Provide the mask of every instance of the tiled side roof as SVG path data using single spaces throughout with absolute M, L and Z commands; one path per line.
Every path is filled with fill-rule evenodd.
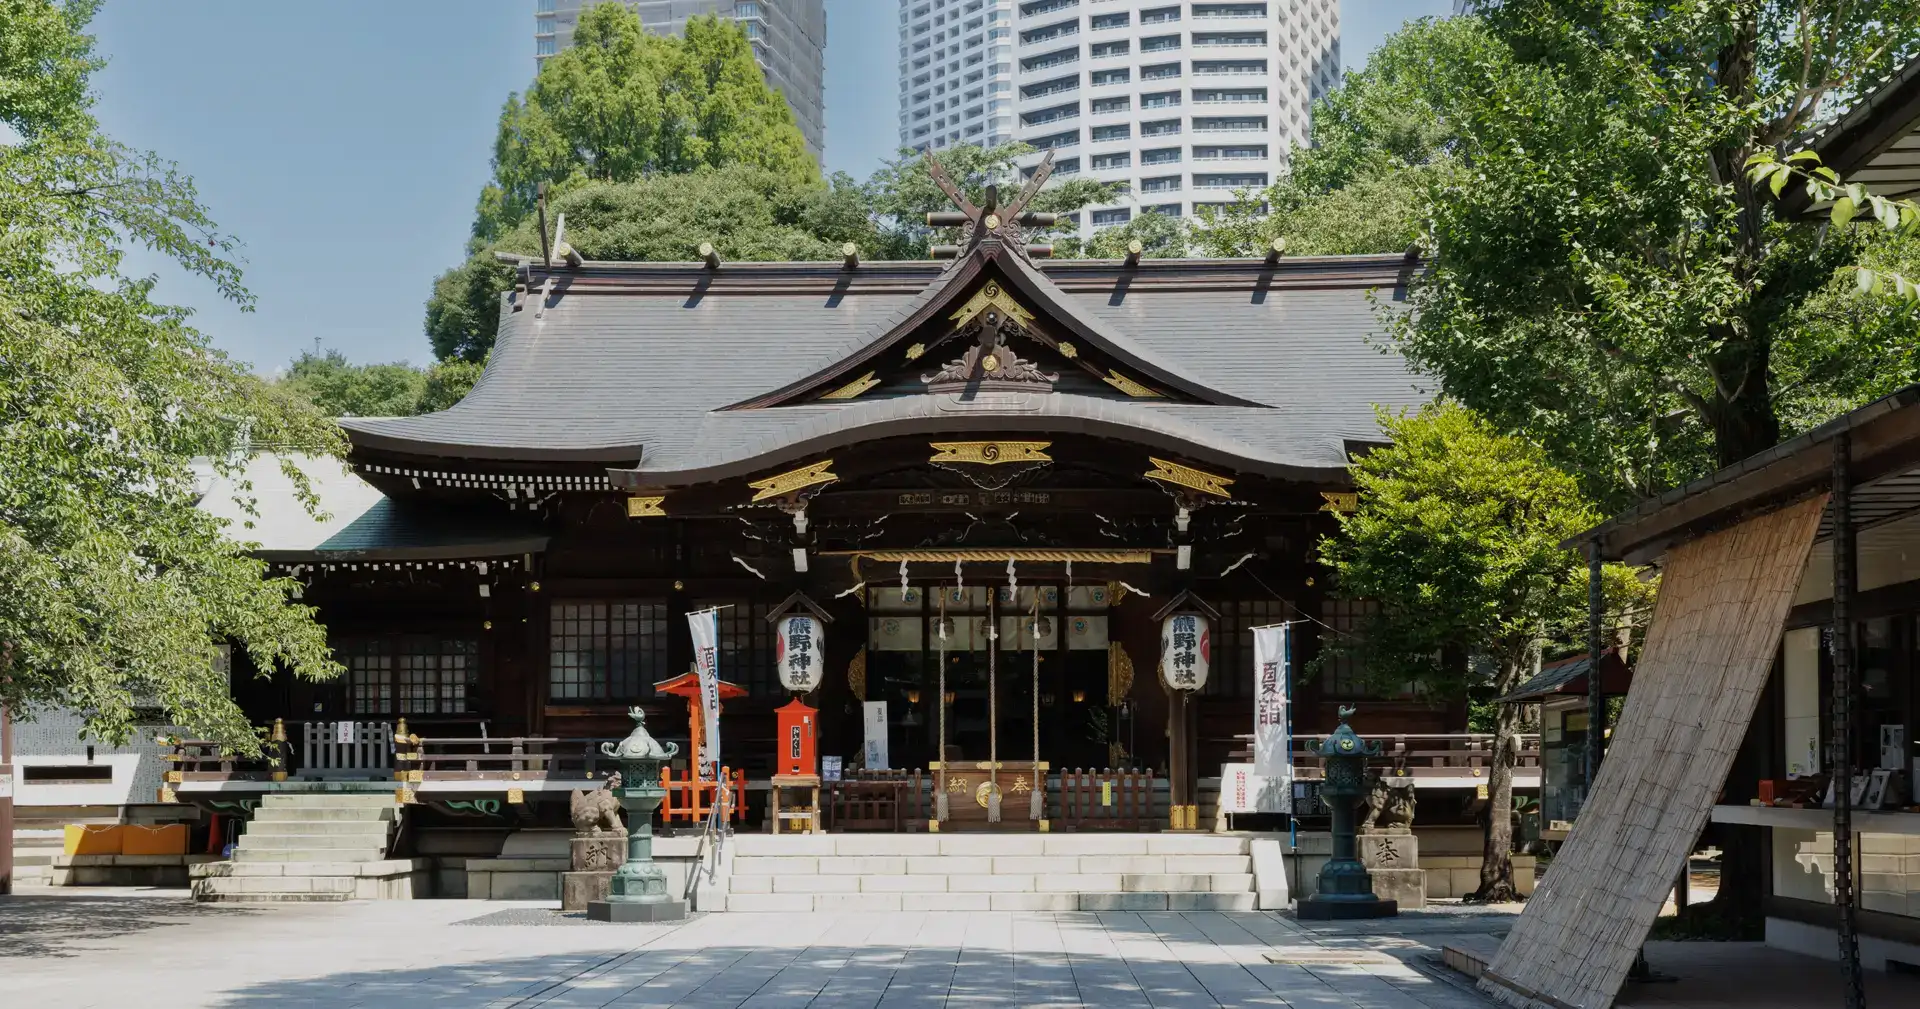
M 319 501 L 319 518 L 296 497 L 294 481 L 282 471 L 282 455 L 264 452 L 248 460 L 237 477 L 222 476 L 209 465 L 199 465 L 200 509 L 226 523 L 228 535 L 264 558 L 336 560 L 381 559 L 399 560 L 502 556 L 544 550 L 547 538 L 543 530 L 501 515 L 465 516 L 444 510 L 419 515 L 369 485 L 335 458 L 298 455 L 289 457 L 306 476 Z M 251 497 L 258 514 L 247 515 L 242 502 Z M 238 487 L 240 479 L 251 484 L 250 491 Z

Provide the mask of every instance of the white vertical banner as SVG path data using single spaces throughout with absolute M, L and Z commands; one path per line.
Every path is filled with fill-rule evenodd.
M 1253 764 L 1256 773 L 1272 778 L 1286 778 L 1290 762 L 1287 733 L 1290 627 L 1286 624 L 1252 628 L 1255 696 L 1254 715 Z
M 863 701 L 865 734 L 864 755 L 864 767 L 870 770 L 889 770 L 889 727 L 887 701 Z
M 719 694 L 717 609 L 708 609 L 687 614 L 690 628 L 701 694 L 704 731 L 702 751 L 697 757 L 703 775 L 716 774 L 721 751 Z

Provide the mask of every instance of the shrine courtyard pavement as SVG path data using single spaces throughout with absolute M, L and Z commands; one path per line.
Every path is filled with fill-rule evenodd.
M 1261 912 L 1059 913 L 945 912 L 698 915 L 673 925 L 606 925 L 560 915 L 551 905 L 439 901 L 257 906 L 193 905 L 181 891 L 40 891 L 0 899 L 0 1008 L 31 1009 L 218 1007 L 222 1009 L 505 1009 L 509 1007 L 774 1006 L 1290 1006 L 1299 1009 L 1450 1009 L 1492 1005 L 1438 963 L 1438 946 L 1457 937 L 1505 932 L 1510 912 L 1445 908 L 1366 925 L 1323 925 Z M 1654 944 L 1655 968 L 1681 975 L 1681 983 L 1630 991 L 1620 1006 L 1819 1006 L 1837 986 L 1815 985 L 1789 997 L 1779 978 L 1836 979 L 1832 966 L 1744 944 Z

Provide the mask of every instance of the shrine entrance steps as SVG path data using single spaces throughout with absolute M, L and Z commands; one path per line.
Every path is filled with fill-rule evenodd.
M 388 858 L 390 836 L 397 814 L 391 787 L 379 792 L 278 793 L 266 795 L 235 847 L 231 861 L 211 862 L 191 868 L 193 898 L 198 901 L 241 902 L 301 902 L 364 899 L 404 899 L 427 894 L 428 860 Z
M 1080 911 L 1089 910 L 1255 910 L 1256 902 L 1249 837 L 1214 835 L 1066 833 L 1062 834 L 914 834 L 738 835 L 730 842 L 733 852 L 726 907 L 730 911 L 910 911 L 937 910 Z

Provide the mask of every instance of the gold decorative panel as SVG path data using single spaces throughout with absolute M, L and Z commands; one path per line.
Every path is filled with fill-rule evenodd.
M 1143 474 L 1147 478 L 1187 488 L 1202 493 L 1217 496 L 1231 500 L 1231 494 L 1225 488 L 1234 483 L 1233 479 L 1220 476 L 1183 465 L 1154 457 L 1149 457 L 1150 464 L 1155 468 Z
M 667 514 L 664 510 L 665 495 L 658 496 L 629 496 L 627 503 L 627 514 L 629 518 L 652 517 L 662 517 Z
M 924 354 L 927 346 L 922 342 L 916 342 L 907 348 L 905 354 L 907 360 L 910 361 L 916 360 Z
M 936 454 L 928 461 L 939 464 L 971 463 L 985 465 L 995 465 L 1005 463 L 1052 462 L 1045 451 L 1051 442 L 1001 441 L 968 441 L 964 442 L 935 442 L 929 444 Z
M 822 395 L 821 400 L 850 400 L 880 384 L 874 372 L 870 371 L 846 385 Z
M 834 460 L 829 459 L 757 481 L 750 482 L 749 486 L 757 492 L 750 501 L 755 502 L 784 496 L 811 486 L 834 482 L 839 478 L 829 470 Z
M 964 325 L 990 306 L 998 308 L 1006 318 L 1021 324 L 1030 323 L 1034 318 L 1033 314 L 1018 303 L 996 282 L 988 282 L 961 307 L 949 317 L 957 326 Z
M 1326 512 L 1335 512 L 1350 513 L 1357 510 L 1357 492 L 1326 492 L 1321 492 L 1324 502 L 1320 510 Z
M 1161 398 L 1161 394 L 1137 382 L 1115 370 L 1109 368 L 1108 375 L 1104 377 L 1103 381 L 1133 398 Z

